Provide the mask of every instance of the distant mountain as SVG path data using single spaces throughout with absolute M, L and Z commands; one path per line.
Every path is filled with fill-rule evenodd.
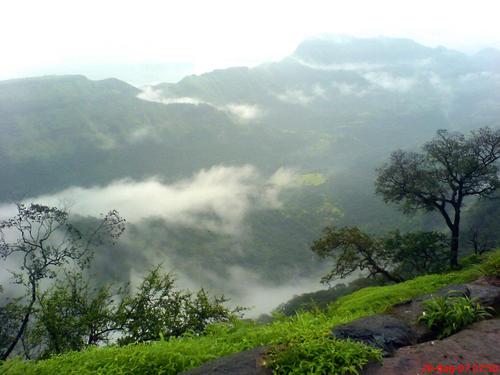
M 357 194 L 371 199 L 373 170 L 397 147 L 414 147 L 428 139 L 439 128 L 466 130 L 484 126 L 500 126 L 500 74 L 498 70 L 499 50 L 485 50 L 470 56 L 443 47 L 429 48 L 407 39 L 379 38 L 320 37 L 304 40 L 292 55 L 278 62 L 263 64 L 254 68 L 238 67 L 189 76 L 174 84 L 164 83 L 141 90 L 116 79 L 92 81 L 82 76 L 50 76 L 0 82 L 0 161 L 4 179 L 0 187 L 0 201 L 7 201 L 54 191 L 73 185 L 91 186 L 126 177 L 139 179 L 155 175 L 172 182 L 215 164 L 238 165 L 249 163 L 270 172 L 282 166 L 290 166 L 303 171 L 319 171 L 336 179 L 338 200 L 346 203 L 346 216 L 353 212 L 348 203 Z M 357 180 L 355 193 L 348 182 Z
M 430 55 L 436 55 L 436 51 L 430 48 L 421 45 L 409 39 L 384 38 L 384 37 L 366 39 L 347 37 L 319 37 L 306 40 L 298 46 L 293 55 L 298 58 L 306 62 L 328 65 L 329 64 L 362 63 L 378 63 L 413 62 L 423 59 L 429 58 Z
M 237 244 L 244 252 L 224 253 L 233 243 L 224 237 L 172 227 L 164 223 L 154 224 L 150 238 L 167 233 L 176 250 L 169 249 L 169 259 L 176 259 L 193 273 L 209 258 L 210 269 L 223 272 L 228 263 L 241 264 L 265 278 L 283 279 L 312 272 L 318 264 L 308 251 L 308 245 L 321 231 L 323 225 L 334 218 L 337 224 L 356 224 L 375 232 L 397 227 L 402 229 L 432 227 L 433 220 L 409 219 L 384 204 L 373 193 L 374 171 L 395 148 L 416 148 L 441 128 L 464 131 L 484 126 L 500 126 L 500 51 L 486 50 L 470 56 L 443 47 L 430 48 L 406 39 L 368 38 L 310 38 L 300 44 L 292 55 L 278 62 L 268 63 L 252 68 L 238 67 L 188 76 L 176 83 L 164 83 L 141 90 L 117 79 L 93 81 L 81 76 L 49 76 L 0 82 L 0 168 L 1 172 L 0 203 L 59 191 L 70 186 L 103 186 L 115 180 L 130 177 L 138 181 L 156 175 L 168 184 L 187 178 L 200 169 L 220 164 L 237 166 L 251 164 L 267 175 L 282 167 L 292 167 L 299 175 L 318 176 L 321 183 L 301 188 L 285 196 L 283 207 L 251 214 L 247 223 L 253 234 Z M 136 235 L 136 247 L 166 251 L 167 243 L 151 243 L 151 239 Z

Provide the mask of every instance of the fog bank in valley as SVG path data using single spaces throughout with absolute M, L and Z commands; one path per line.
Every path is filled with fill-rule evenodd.
M 234 305 L 243 305 L 253 308 L 247 316 L 254 316 L 268 311 L 296 294 L 321 288 L 317 276 L 310 279 L 293 277 L 284 285 L 269 285 L 257 272 L 229 263 L 223 273 L 206 268 L 195 274 L 190 273 L 189 259 L 171 258 L 169 254 L 180 250 L 169 244 L 168 232 L 162 240 L 166 245 L 152 245 L 153 249 L 137 248 L 137 236 L 145 236 L 145 243 L 150 240 L 149 234 L 141 233 L 150 227 L 155 220 L 175 232 L 176 230 L 205 232 L 226 238 L 232 246 L 220 250 L 228 253 L 249 251 L 241 243 L 241 238 L 252 235 L 247 229 L 245 220 L 250 213 L 260 210 L 279 209 L 283 203 L 281 199 L 283 191 L 298 188 L 297 175 L 291 168 L 280 168 L 271 175 L 265 176 L 256 168 L 250 165 L 237 166 L 217 166 L 197 172 L 191 177 L 168 185 L 156 176 L 142 181 L 122 179 L 105 186 L 84 187 L 72 187 L 53 194 L 26 199 L 24 203 L 36 202 L 50 206 L 66 207 L 73 215 L 97 217 L 102 213 L 115 209 L 127 220 L 129 228 L 135 227 L 134 234 L 126 232 L 114 249 L 104 249 L 98 253 L 90 271 L 107 281 L 103 274 L 115 272 L 122 281 L 129 281 L 136 284 L 148 269 L 160 263 L 165 271 L 175 273 L 179 287 L 195 290 L 206 286 L 212 293 L 222 293 L 229 297 Z M 0 204 L 0 219 L 15 215 L 15 203 Z M 1 278 L 4 285 L 8 282 L 8 273 L 2 272 Z

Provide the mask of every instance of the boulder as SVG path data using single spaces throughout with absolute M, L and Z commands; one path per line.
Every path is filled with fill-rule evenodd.
M 481 297 L 480 302 L 485 306 L 490 306 L 490 302 L 494 299 L 495 292 L 490 288 L 496 288 L 488 284 L 484 285 L 471 283 L 469 284 L 455 284 L 444 287 L 433 293 L 414 298 L 414 299 L 397 304 L 390 309 L 389 313 L 412 327 L 416 335 L 416 339 L 419 343 L 431 340 L 436 339 L 437 333 L 432 331 L 423 323 L 417 321 L 424 310 L 423 302 L 434 297 L 447 296 L 457 297 L 466 296 L 470 298 Z M 500 288 L 498 288 L 500 294 Z
M 447 296 L 452 297 L 464 297 L 462 296 L 470 297 L 470 290 L 466 284 L 452 284 L 442 288 L 435 292 L 417 299 L 421 300 L 425 300 L 434 297 L 443 297 Z
M 478 283 L 467 283 L 467 287 L 470 291 L 470 298 L 478 300 L 481 305 L 494 308 L 497 314 L 500 313 L 500 287 L 495 285 Z
M 398 349 L 391 358 L 384 358 L 383 363 L 369 363 L 361 374 L 365 375 L 386 375 L 417 374 L 460 373 L 469 374 L 482 372 L 487 373 L 498 373 L 500 353 L 500 319 L 493 319 L 475 323 L 456 334 L 442 340 L 431 341 Z M 475 364 L 484 364 L 495 365 L 495 371 L 480 370 L 460 371 L 461 368 L 471 367 Z M 435 368 L 440 365 L 446 366 L 450 369 L 441 371 Z M 425 369 L 429 365 L 435 369 L 433 372 Z
M 385 354 L 389 355 L 397 349 L 401 347 L 411 345 L 416 343 L 416 334 L 410 326 L 401 320 L 389 315 L 376 315 L 356 320 L 352 322 L 334 327 L 332 331 L 333 336 L 340 339 L 350 339 L 362 342 L 369 345 L 382 349 Z
M 265 360 L 264 359 L 268 347 L 260 347 L 222 357 L 208 362 L 197 368 L 180 373 L 186 375 L 268 375 L 272 374 L 272 370 L 264 367 Z

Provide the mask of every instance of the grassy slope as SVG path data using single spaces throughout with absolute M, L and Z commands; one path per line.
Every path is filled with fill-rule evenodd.
M 292 318 L 283 318 L 266 325 L 260 325 L 251 322 L 237 321 L 230 325 L 213 325 L 205 337 L 186 337 L 165 341 L 121 347 L 92 348 L 84 351 L 55 356 L 50 359 L 41 361 L 24 361 L 17 359 L 6 361 L 0 369 L 0 373 L 11 374 L 173 374 L 195 367 L 206 361 L 228 354 L 263 345 L 278 345 L 285 350 L 271 352 L 273 367 L 277 373 L 295 374 L 334 373 L 343 373 L 360 369 L 367 361 L 381 357 L 379 352 L 358 343 L 333 339 L 328 335 L 332 326 L 350 321 L 360 317 L 382 312 L 394 304 L 419 295 L 430 293 L 445 285 L 470 281 L 480 276 L 478 266 L 470 266 L 464 270 L 438 275 L 427 275 L 402 283 L 389 286 L 364 288 L 350 295 L 341 298 L 331 305 L 327 312 L 314 312 L 302 313 Z M 498 263 L 500 250 L 493 254 Z

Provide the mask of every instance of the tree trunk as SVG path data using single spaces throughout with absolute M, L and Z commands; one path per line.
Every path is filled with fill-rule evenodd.
M 450 252 L 450 266 L 453 270 L 458 268 L 458 259 L 459 243 L 460 227 L 460 223 L 461 195 L 455 208 L 455 212 L 453 225 L 451 229 L 452 235 L 451 239 Z
M 450 251 L 450 266 L 453 270 L 458 268 L 458 261 L 459 239 L 459 230 L 458 225 L 457 227 L 453 229 L 452 233 Z
M 22 337 L 27 326 L 32 310 L 33 307 L 36 300 L 36 286 L 33 286 L 32 294 L 32 298 L 28 307 L 25 315 L 22 322 L 17 334 L 15 338 L 8 348 L 5 353 L 2 354 L 1 360 L 6 360 L 15 348 L 17 344 Z

